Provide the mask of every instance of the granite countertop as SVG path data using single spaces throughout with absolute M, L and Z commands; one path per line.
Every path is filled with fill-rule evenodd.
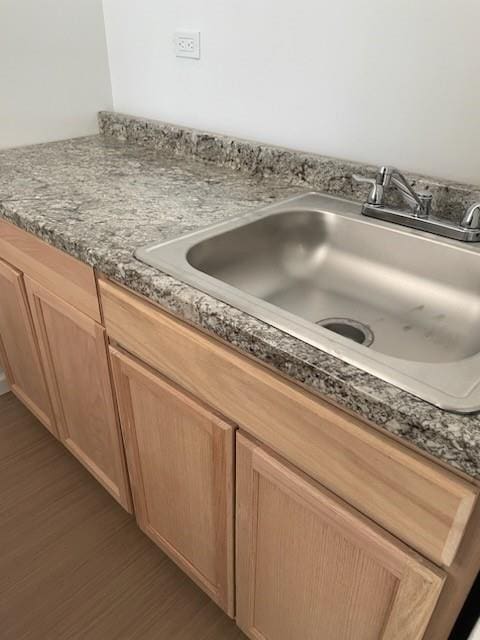
M 134 249 L 153 241 L 169 239 L 240 214 L 253 208 L 315 188 L 352 197 L 363 197 L 362 192 L 354 192 L 349 175 L 362 166 L 231 140 L 112 114 L 102 114 L 100 121 L 102 135 L 0 151 L 0 216 L 97 269 L 116 281 L 145 296 L 170 311 L 283 373 L 341 407 L 462 471 L 474 479 L 480 480 L 480 418 L 478 414 L 465 416 L 443 411 L 383 381 L 317 349 L 136 260 L 133 256 Z M 439 202 L 448 193 L 454 203 L 464 203 L 472 191 L 465 186 L 429 182 Z M 314 174 L 314 180 L 305 180 L 305 166 Z

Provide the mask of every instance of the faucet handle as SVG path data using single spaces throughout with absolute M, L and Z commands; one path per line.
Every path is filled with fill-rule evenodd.
M 461 227 L 469 229 L 480 229 L 480 202 L 477 202 L 468 207 L 461 222 Z
M 356 182 L 363 183 L 368 183 L 373 185 L 376 184 L 376 180 L 377 179 L 364 176 L 357 174 L 353 174 L 352 177 Z
M 366 183 L 371 185 L 371 189 L 367 200 L 368 204 L 379 206 L 383 205 L 384 195 L 384 188 L 383 184 L 379 180 L 379 175 L 377 175 L 377 178 L 372 178 L 355 174 L 353 174 L 352 177 L 356 182 L 361 183 Z

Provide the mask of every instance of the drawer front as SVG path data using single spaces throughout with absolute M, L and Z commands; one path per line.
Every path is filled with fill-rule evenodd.
M 100 281 L 100 290 L 106 327 L 109 337 L 210 405 L 372 519 L 435 562 L 447 566 L 452 563 L 477 496 L 477 491 L 473 486 L 358 420 L 339 410 L 264 367 L 172 317 L 127 291 L 108 282 Z
M 67 302 L 98 322 L 101 321 L 95 278 L 93 269 L 85 264 L 49 245 L 33 235 L 22 230 L 7 222 L 0 220 L 0 258 L 9 263 Z

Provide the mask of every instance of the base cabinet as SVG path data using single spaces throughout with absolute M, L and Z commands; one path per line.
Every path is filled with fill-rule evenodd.
M 129 512 L 134 502 L 136 520 L 143 531 L 255 640 L 445 640 L 480 564 L 478 541 L 480 518 L 477 487 L 380 434 L 275 374 L 104 279 L 100 279 L 101 314 L 94 270 L 18 230 L 0 225 L 0 304 L 0 356 L 13 391 Z M 106 335 L 119 347 L 110 346 L 111 371 Z
M 39 358 L 38 347 L 34 333 L 22 273 L 0 260 L 0 359 L 3 364 L 11 389 L 20 400 L 49 430 L 52 434 L 57 435 L 44 377 Z
M 93 320 L 26 276 L 26 286 L 41 355 L 60 439 L 64 444 L 123 506 L 126 510 L 131 511 L 131 500 L 120 430 L 116 414 L 111 384 L 104 328 Z
M 124 353 L 111 348 L 111 355 L 137 520 L 141 529 L 229 614 L 233 615 L 233 463 L 234 428 L 200 403 Z
M 327 491 L 247 438 L 237 435 L 237 622 L 247 635 L 254 640 L 380 640 L 421 640 L 442 588 L 444 580 L 443 573 Z

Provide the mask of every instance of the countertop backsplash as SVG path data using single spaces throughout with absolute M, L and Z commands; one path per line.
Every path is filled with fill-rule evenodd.
M 276 177 L 298 186 L 362 202 L 366 200 L 369 190 L 368 186 L 356 183 L 352 178 L 353 173 L 374 177 L 378 168 L 371 165 L 313 154 L 183 127 L 168 123 L 111 112 L 103 111 L 98 116 L 100 133 L 107 137 L 157 150 L 168 155 L 180 157 L 195 157 L 202 161 L 232 168 L 252 176 Z M 458 222 L 469 205 L 480 200 L 480 186 L 457 183 L 409 173 L 406 167 L 397 167 L 418 190 L 427 191 L 433 194 L 432 209 L 438 216 Z M 402 204 L 392 189 L 387 197 L 387 202 L 396 205 Z

